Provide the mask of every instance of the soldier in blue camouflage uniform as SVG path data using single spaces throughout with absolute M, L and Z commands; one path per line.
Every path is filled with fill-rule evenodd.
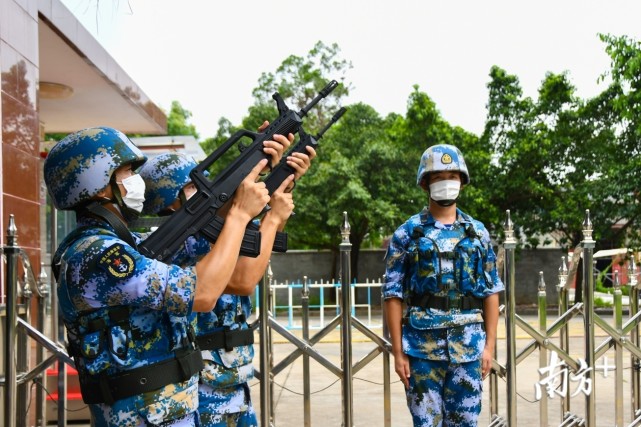
M 390 332 L 396 372 L 406 389 L 407 401 L 415 426 L 476 426 L 480 412 L 483 377 L 489 373 L 493 356 L 498 318 L 499 292 L 505 289 L 495 267 L 495 257 L 487 229 L 478 221 L 456 208 L 456 201 L 461 187 L 470 181 L 466 165 L 460 150 L 452 145 L 441 144 L 430 147 L 423 153 L 418 170 L 417 184 L 429 193 L 429 206 L 410 218 L 396 230 L 390 242 L 386 257 L 386 281 L 383 288 L 387 324 Z M 403 315 L 403 303 L 407 307 Z
M 276 232 L 282 230 L 293 209 L 293 202 L 289 187 L 293 182 L 293 175 L 272 196 L 269 210 L 260 222 L 261 240 L 261 250 L 258 258 L 240 257 L 234 274 L 223 295 L 219 298 L 213 311 L 199 314 L 195 317 L 197 339 L 202 351 L 204 362 L 199 388 L 199 414 L 202 427 L 227 426 L 250 427 L 259 425 L 251 400 L 248 382 L 254 377 L 252 361 L 254 354 L 253 341 L 254 333 L 247 320 L 251 314 L 251 295 L 262 276 L 269 260 Z M 146 199 L 143 213 L 166 215 L 179 208 L 196 190 L 188 174 L 197 164 L 182 154 L 172 153 L 157 156 L 149 161 L 140 171 L 147 188 Z M 287 159 L 296 172 L 296 178 L 302 176 L 309 167 L 311 159 L 316 155 L 312 147 L 308 147 L 309 155 L 295 153 Z M 287 141 L 281 141 L 285 146 Z
M 267 160 L 260 161 L 241 185 L 236 193 L 225 224 L 225 236 L 194 266 L 185 269 L 146 258 L 136 250 L 142 236 L 128 231 L 127 223 L 141 211 L 144 198 L 144 182 L 133 171 L 147 160 L 123 133 L 111 128 L 97 127 L 73 133 L 56 144 L 48 155 L 44 167 L 44 178 L 55 206 L 59 209 L 75 210 L 78 225 L 59 247 L 52 262 L 58 282 L 57 291 L 60 309 L 67 331 L 69 350 L 77 367 L 83 400 L 90 406 L 93 426 L 197 426 L 198 382 L 202 361 L 188 317 L 193 312 L 210 311 L 232 276 L 245 228 L 250 220 L 262 210 L 269 197 L 266 186 L 256 180 Z

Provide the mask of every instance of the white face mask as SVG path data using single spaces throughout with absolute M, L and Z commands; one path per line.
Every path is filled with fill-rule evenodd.
M 457 180 L 443 180 L 430 184 L 429 188 L 430 190 L 430 197 L 435 201 L 444 206 L 452 205 L 459 195 L 461 183 Z
M 126 194 L 122 198 L 124 204 L 129 208 L 139 213 L 142 212 L 143 206 L 145 199 L 144 195 L 145 193 L 145 183 L 141 176 L 136 174 L 117 182 L 124 186 L 126 190 Z

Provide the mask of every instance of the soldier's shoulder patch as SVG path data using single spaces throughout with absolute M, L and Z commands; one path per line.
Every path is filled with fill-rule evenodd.
M 122 244 L 118 243 L 107 248 L 98 258 L 98 266 L 103 269 L 114 278 L 119 279 L 126 279 L 134 273 L 135 269 L 135 263 L 133 257 L 130 255 Z

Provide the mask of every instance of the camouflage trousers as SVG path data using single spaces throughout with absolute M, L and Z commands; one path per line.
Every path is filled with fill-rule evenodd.
M 435 361 L 410 357 L 410 373 L 409 388 L 406 392 L 408 406 L 413 419 L 414 427 L 450 427 L 477 426 L 477 422 L 481 409 L 482 385 L 481 360 L 458 364 L 447 361 Z
M 117 421 L 109 422 L 101 418 L 94 416 L 95 412 L 92 415 L 92 421 L 91 426 L 94 427 L 110 426 L 126 427 L 130 426 L 135 427 L 199 427 L 200 425 L 197 412 L 194 412 L 184 416 L 158 423 L 153 423 L 137 415 L 122 414 Z
M 219 388 L 213 388 L 207 385 L 201 384 L 199 388 L 199 415 L 201 427 L 258 427 L 258 422 L 257 417 L 251 401 L 249 387 L 247 383 L 243 383 L 227 387 Z

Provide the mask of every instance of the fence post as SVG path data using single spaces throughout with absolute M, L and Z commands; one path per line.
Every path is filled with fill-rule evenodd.
M 38 298 L 38 323 L 37 321 L 38 330 L 46 334 L 45 329 L 45 318 L 47 317 L 48 309 L 50 287 L 43 263 L 41 261 L 41 267 L 38 279 L 38 286 L 37 290 Z M 44 374 L 40 374 L 35 381 L 38 383 L 36 389 L 36 426 L 43 427 L 46 421 L 44 412 L 45 402 L 45 397 L 43 388 L 46 387 Z M 36 349 L 36 364 L 39 365 L 43 362 L 45 354 L 45 348 L 41 346 Z
M 568 311 L 568 294 L 567 281 L 569 272 L 566 257 L 562 255 L 562 261 L 559 269 L 557 291 L 558 289 L 558 312 L 559 318 Z M 569 327 L 567 321 L 561 328 L 559 332 L 559 343 L 562 350 L 569 352 Z M 566 393 L 565 395 L 561 397 L 561 418 L 570 411 L 570 395 Z M 562 387 L 567 387 L 568 380 L 565 377 L 561 377 Z
M 15 364 L 16 352 L 16 334 L 17 318 L 16 314 L 17 294 L 17 265 L 19 250 L 17 243 L 17 230 L 14 215 L 10 214 L 7 230 L 7 244 L 4 249 L 4 253 L 6 257 L 6 279 L 5 283 L 6 287 L 6 317 L 4 337 L 5 337 L 4 350 L 4 368 L 5 372 L 4 385 L 4 426 L 16 426 L 16 409 L 15 400 L 17 392 Z
M 343 374 L 342 383 L 343 419 L 343 427 L 353 427 L 353 415 L 352 365 L 351 332 L 351 269 L 351 244 L 349 241 L 351 227 L 348 221 L 347 212 L 343 212 L 343 224 L 341 228 L 342 241 L 339 247 L 341 258 L 341 312 L 341 358 Z
M 271 359 L 270 337 L 269 314 L 268 306 L 270 307 L 269 295 L 272 283 L 271 265 L 268 263 L 268 268 L 259 285 L 260 306 L 263 307 L 259 312 L 260 361 L 260 371 L 261 375 L 260 388 L 261 426 L 273 426 L 272 412 L 272 396 L 270 387 L 273 382 L 271 367 L 272 366 Z
M 57 416 L 58 426 L 67 426 L 67 366 L 65 362 L 59 358 L 56 363 L 57 372 L 56 385 L 58 395 Z M 53 324 L 52 337 L 55 342 L 64 346 L 65 338 L 65 328 L 61 310 L 59 308 L 57 293 L 54 291 L 50 293 L 51 299 L 51 304 Z M 50 248 L 51 254 L 55 254 L 58 246 L 58 235 L 57 231 L 58 227 L 57 210 L 53 205 L 49 205 L 50 209 L 51 235 L 51 246 Z M 56 288 L 55 282 L 58 279 L 53 275 L 52 289 Z
M 510 210 L 506 210 L 506 219 L 504 224 L 505 236 L 504 249 L 505 247 L 505 265 L 506 309 L 507 367 L 506 365 L 507 393 L 508 402 L 507 409 L 507 422 L 510 427 L 517 427 L 516 404 L 517 397 L 516 382 L 516 347 L 515 324 L 515 256 L 516 242 L 513 225 L 510 215 Z
M 631 373 L 632 377 L 631 386 L 631 403 L 632 419 L 636 419 L 637 413 L 641 408 L 639 387 L 641 383 L 641 377 L 640 373 L 641 365 L 640 360 L 631 352 Z M 633 253 L 629 265 L 630 274 L 629 279 L 630 292 L 629 293 L 629 314 L 630 318 L 635 317 L 639 310 L 639 295 L 637 271 L 637 267 Z M 633 344 L 638 347 L 640 343 L 639 336 L 640 329 L 637 323 L 631 331 L 630 336 Z
M 23 328 L 16 328 L 17 353 L 16 356 L 16 372 L 22 375 L 29 371 L 30 351 L 27 335 Z M 25 382 L 21 382 L 17 387 L 17 400 L 15 409 L 17 421 L 16 427 L 27 427 L 27 415 L 28 408 L 27 404 L 30 400 L 29 391 L 29 383 Z M 27 268 L 31 268 L 28 260 L 23 259 L 23 281 L 24 285 L 21 292 L 18 296 L 22 295 L 21 303 L 24 308 L 24 319 L 27 324 L 31 324 L 31 301 L 33 293 L 29 279 Z
M 304 427 L 311 427 L 311 402 L 310 379 L 310 364 L 308 353 L 303 353 L 303 378 L 304 412 Z M 301 299 L 302 309 L 302 333 L 304 341 L 307 343 L 309 342 L 309 293 L 308 280 L 307 276 L 304 275 Z
M 542 334 L 547 335 L 547 303 L 546 286 L 544 278 L 544 274 L 541 270 L 539 273 L 538 294 L 538 308 L 539 330 Z M 540 415 L 540 426 L 548 426 L 548 401 L 547 394 L 543 393 L 541 398 L 539 407 Z M 547 350 L 544 346 L 540 346 L 539 355 L 539 367 L 544 368 L 548 365 L 547 357 Z M 545 376 L 540 374 L 540 380 Z
M 592 237 L 593 229 L 589 209 L 586 209 L 583 224 L 583 239 L 582 243 L 583 253 L 584 307 L 585 333 L 585 361 L 587 365 L 587 369 L 585 373 L 585 379 L 594 385 L 595 351 L 594 328 L 594 290 L 593 251 L 595 246 L 595 242 Z M 586 397 L 586 423 L 587 427 L 596 427 L 595 400 L 596 389 L 593 386 L 591 391 Z
M 387 349 L 383 352 L 383 356 L 384 396 L 385 396 L 384 403 L 384 427 L 391 427 L 391 383 L 390 364 L 391 360 L 390 355 L 391 349 Z M 386 320 L 385 302 L 381 294 L 381 298 L 382 330 L 383 338 L 389 342 L 391 342 L 388 326 Z M 383 276 L 383 281 L 381 284 L 381 290 L 383 285 L 387 280 L 385 273 Z
M 624 411 L 623 402 L 623 346 L 619 343 L 615 342 L 615 408 L 616 426 L 623 426 Z M 614 271 L 614 293 L 613 297 L 614 303 L 614 309 L 615 327 L 618 334 L 621 335 L 623 327 L 622 316 L 622 295 L 620 279 L 618 271 Z M 625 337 L 622 336 L 621 341 L 625 342 Z

